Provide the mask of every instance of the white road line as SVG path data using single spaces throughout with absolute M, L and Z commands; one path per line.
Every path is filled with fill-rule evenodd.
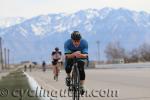
M 28 82 L 29 82 L 30 86 L 32 88 L 32 90 L 35 90 L 35 92 L 37 92 L 37 95 L 41 100 L 58 100 L 58 98 L 54 98 L 55 97 L 41 96 L 41 94 L 44 94 L 44 90 L 43 91 L 40 90 L 39 92 L 39 89 L 41 89 L 41 86 L 36 82 L 35 79 L 29 75 L 25 71 L 24 73 L 27 77 L 28 78 Z M 57 90 L 54 87 L 53 89 Z M 45 95 L 47 95 L 48 93 L 45 94 Z M 37 90 L 38 90 L 38 91 Z M 46 92 L 46 91 L 45 92 Z M 60 100 L 60 99 L 59 100 Z

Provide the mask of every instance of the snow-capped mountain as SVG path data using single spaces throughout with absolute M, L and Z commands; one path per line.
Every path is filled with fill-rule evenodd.
M 128 50 L 129 50 L 138 46 L 144 42 L 150 42 L 150 14 L 149 14 L 145 12 L 139 12 L 131 11 L 122 8 L 118 9 L 106 8 L 100 9 L 102 10 L 92 9 L 82 10 L 72 14 L 56 14 L 42 15 L 26 20 L 19 24 L 14 25 L 10 27 L 0 30 L 0 34 L 3 38 L 5 42 L 5 46 L 9 48 L 12 52 L 12 54 L 17 58 L 14 58 L 18 61 L 31 59 L 29 60 L 49 60 L 51 51 L 57 46 L 61 48 L 62 52 L 63 50 L 63 43 L 64 43 L 66 39 L 70 38 L 70 33 L 75 30 L 77 30 L 81 32 L 84 38 L 88 40 L 89 44 L 89 49 L 90 59 L 97 59 L 97 46 L 96 41 L 100 41 L 101 58 L 105 58 L 104 50 L 107 44 L 112 41 L 120 41 L 121 44 Z
M 1 29 L 9 27 L 13 25 L 15 25 L 23 22 L 24 20 L 25 22 L 25 18 L 19 17 L 9 17 L 5 18 L 0 18 L 0 27 Z

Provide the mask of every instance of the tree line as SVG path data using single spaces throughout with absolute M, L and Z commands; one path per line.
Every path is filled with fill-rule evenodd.
M 104 51 L 108 60 L 109 61 L 113 61 L 115 59 L 124 59 L 125 63 L 138 62 L 146 62 L 150 61 L 150 44 L 148 43 L 144 43 L 140 45 L 140 46 L 129 51 L 128 51 L 122 46 L 121 45 L 119 41 L 115 41 L 117 42 L 112 42 L 108 43 L 108 44 L 105 49 L 105 51 Z

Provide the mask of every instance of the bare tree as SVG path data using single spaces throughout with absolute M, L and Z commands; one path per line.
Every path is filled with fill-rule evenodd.
M 131 62 L 138 62 L 140 58 L 140 54 L 139 49 L 133 49 L 130 53 L 129 51 L 129 56 L 128 61 Z
M 150 44 L 144 43 L 142 45 L 137 48 L 134 49 L 126 55 L 128 55 L 128 58 L 127 58 L 129 62 L 136 62 L 141 61 L 145 62 L 146 61 L 150 61 Z
M 140 59 L 144 60 L 145 61 L 150 61 L 150 44 L 146 43 L 142 44 L 139 48 L 140 54 Z
M 121 46 L 119 42 L 118 41 L 116 42 L 111 42 L 106 46 L 105 53 L 108 60 L 111 60 L 119 58 L 125 58 L 125 49 Z
M 126 53 L 124 48 L 121 46 L 119 42 L 110 42 L 106 47 L 105 52 L 106 56 L 110 62 L 111 61 L 115 59 L 122 58 L 123 58 L 126 63 L 131 62 L 136 62 L 141 61 L 145 62 L 146 61 L 150 61 L 150 44 L 146 43 L 144 43 L 140 46 L 139 47 L 132 50 L 127 53 Z

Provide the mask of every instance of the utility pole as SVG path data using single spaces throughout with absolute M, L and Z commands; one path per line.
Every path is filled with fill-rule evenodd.
M 0 60 L 2 71 L 4 69 L 3 62 L 3 55 L 2 42 L 2 38 L 0 36 Z
M 6 48 L 4 48 L 4 57 L 5 61 L 4 59 L 5 65 L 5 70 L 7 67 L 7 63 L 6 52 Z
M 100 61 L 100 41 L 98 41 L 100 40 L 96 41 L 97 45 L 98 53 L 97 51 L 98 55 L 98 64 Z
M 10 50 L 8 49 L 7 53 L 8 51 L 7 55 L 8 53 L 8 57 L 7 57 L 8 59 L 7 64 L 8 62 L 8 66 L 7 66 L 9 69 L 9 60 L 10 56 L 9 58 L 10 54 Z

